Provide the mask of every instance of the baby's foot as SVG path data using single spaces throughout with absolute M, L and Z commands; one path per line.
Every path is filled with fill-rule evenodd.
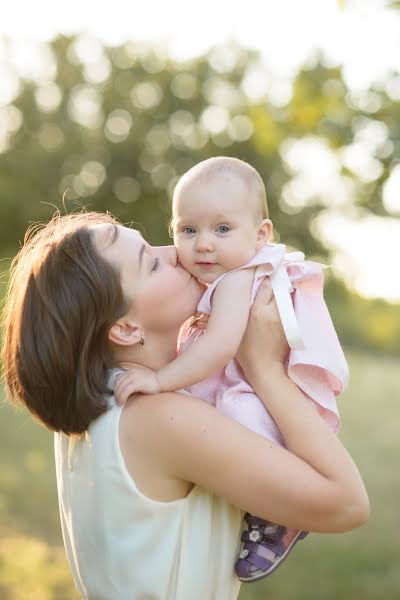
M 246 513 L 245 518 L 248 528 L 242 532 L 241 538 L 242 542 L 241 551 L 235 565 L 235 570 L 238 577 L 242 582 L 251 582 L 256 581 L 271 574 L 285 559 L 298 541 L 305 538 L 308 532 L 292 529 L 288 529 L 283 526 L 272 523 Z

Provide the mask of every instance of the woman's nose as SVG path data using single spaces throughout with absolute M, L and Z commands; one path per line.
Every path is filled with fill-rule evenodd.
M 161 257 L 167 262 L 173 266 L 177 266 L 177 253 L 176 249 L 174 245 L 170 245 L 168 246 L 163 246 L 157 247 L 157 250 Z

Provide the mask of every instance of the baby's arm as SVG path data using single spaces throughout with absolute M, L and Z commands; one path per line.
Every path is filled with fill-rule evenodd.
M 154 393 L 172 391 L 186 387 L 207 378 L 227 364 L 236 354 L 246 327 L 249 313 L 251 288 L 254 276 L 254 268 L 229 273 L 218 285 L 213 294 L 212 312 L 209 318 L 206 330 L 189 348 L 170 363 L 156 372 L 141 366 L 134 367 L 119 377 L 115 390 L 117 401 L 121 404 L 125 402 L 130 395 L 137 392 L 148 393 Z
M 157 376 L 161 391 L 173 391 L 193 384 L 205 379 L 223 367 L 235 356 L 247 325 L 250 306 L 250 296 L 254 273 L 254 268 L 231 272 L 219 283 L 213 294 L 212 309 L 205 333 L 201 336 L 184 352 L 173 361 L 158 371 Z

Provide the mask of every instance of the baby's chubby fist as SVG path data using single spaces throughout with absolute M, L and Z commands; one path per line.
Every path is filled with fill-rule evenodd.
M 127 371 L 118 376 L 115 387 L 114 393 L 117 404 L 122 405 L 126 402 L 131 395 L 136 393 L 151 394 L 159 393 L 161 391 L 156 372 L 146 367 L 137 365 L 132 367 Z

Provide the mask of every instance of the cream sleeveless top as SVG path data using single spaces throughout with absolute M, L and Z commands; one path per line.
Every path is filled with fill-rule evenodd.
M 122 408 L 116 406 L 113 397 L 109 398 L 111 409 L 94 421 L 83 436 L 67 436 L 55 433 L 55 460 L 62 531 L 67 555 L 77 589 L 84 600 L 234 600 L 238 596 L 240 584 L 232 570 L 238 548 L 242 513 L 225 500 L 195 486 L 187 497 L 169 502 L 154 501 L 139 491 L 126 468 L 119 444 L 119 425 Z

